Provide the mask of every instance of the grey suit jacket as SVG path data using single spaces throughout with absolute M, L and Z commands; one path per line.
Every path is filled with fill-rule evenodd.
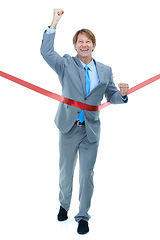
M 55 33 L 49 34 L 44 33 L 41 48 L 41 54 L 45 60 L 49 65 L 58 75 L 60 82 L 62 86 L 62 96 L 71 99 L 84 103 L 91 105 L 96 106 L 100 105 L 104 95 L 109 102 L 113 104 L 120 104 L 124 102 L 120 96 L 120 93 L 116 87 L 113 81 L 112 69 L 110 67 L 98 62 L 94 60 L 96 65 L 99 77 L 100 82 L 86 97 L 85 90 L 85 71 L 77 56 L 73 57 L 67 54 L 62 57 L 56 52 L 54 50 L 54 43 Z M 57 126 L 62 133 L 66 133 L 70 130 L 77 119 L 81 109 L 60 102 L 58 109 L 55 119 L 55 122 Z M 84 110 L 85 124 L 86 131 L 88 139 L 92 142 L 98 141 L 100 137 L 100 128 L 99 111 L 90 111 Z M 128 97 L 127 99 L 125 102 L 128 102 Z

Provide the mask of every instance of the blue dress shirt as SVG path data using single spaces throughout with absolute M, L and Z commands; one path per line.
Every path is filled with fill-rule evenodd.
M 90 91 L 92 91 L 92 89 L 93 89 L 98 85 L 100 81 L 99 82 L 99 78 L 96 66 L 93 60 L 92 58 L 92 60 L 87 66 L 89 67 L 89 74 L 91 82 L 90 83 Z M 84 63 L 78 58 L 81 63 L 83 67 L 83 69 L 86 65 L 85 63 Z

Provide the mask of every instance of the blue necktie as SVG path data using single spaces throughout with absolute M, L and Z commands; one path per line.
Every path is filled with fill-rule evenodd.
M 90 91 L 90 81 L 89 70 L 88 72 L 89 68 L 87 65 L 84 67 L 85 71 L 85 83 L 86 95 L 88 95 Z
M 86 95 L 88 95 L 90 91 L 90 81 L 89 70 L 88 72 L 89 68 L 87 65 L 84 67 L 85 71 L 85 85 Z M 82 122 L 85 120 L 84 117 L 83 110 L 81 110 L 80 115 L 79 113 L 78 119 L 81 123 Z

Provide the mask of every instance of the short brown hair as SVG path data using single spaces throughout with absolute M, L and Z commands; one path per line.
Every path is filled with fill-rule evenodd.
M 77 31 L 74 36 L 73 39 L 73 44 L 75 45 L 77 41 L 79 33 L 80 34 L 84 34 L 92 41 L 93 45 L 96 45 L 96 39 L 94 34 L 88 29 L 82 29 L 78 31 Z

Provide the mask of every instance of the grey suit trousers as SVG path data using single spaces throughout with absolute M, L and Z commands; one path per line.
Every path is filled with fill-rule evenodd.
M 79 182 L 80 186 L 79 193 L 79 213 L 75 217 L 75 219 L 78 223 L 82 219 L 88 221 L 90 217 L 88 213 L 90 206 L 94 187 L 93 183 L 94 165 L 96 161 L 98 147 L 99 145 L 99 141 L 93 142 L 88 142 L 85 126 L 78 126 L 74 124 L 74 125 L 68 133 L 59 132 L 60 135 L 59 140 L 60 159 L 59 164 L 60 171 L 59 180 L 60 189 L 59 196 L 59 200 L 62 207 L 68 211 L 69 210 L 72 194 L 72 189 L 74 170 L 76 165 L 78 154 L 79 152 Z

